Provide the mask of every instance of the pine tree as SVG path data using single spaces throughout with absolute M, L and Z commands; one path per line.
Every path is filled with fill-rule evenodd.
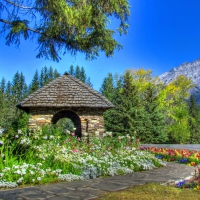
M 25 81 L 25 77 L 21 71 L 20 76 L 20 83 L 19 84 L 20 88 L 20 92 L 18 93 L 20 93 L 19 100 L 21 100 L 26 97 L 28 93 L 28 89 L 27 85 Z
M 17 71 L 14 76 L 12 82 L 11 90 L 12 96 L 12 102 L 15 104 L 17 104 L 20 98 L 20 92 L 21 94 L 20 87 L 20 74 L 17 72 L 19 71 Z
M 50 66 L 48 72 L 49 70 L 48 75 L 49 73 L 48 78 L 49 79 L 48 82 L 52 81 L 54 78 L 53 68 Z
M 80 81 L 81 79 L 81 71 L 79 66 L 77 64 L 75 71 L 75 77 L 79 79 Z
M 85 69 L 82 67 L 81 66 L 79 80 L 80 80 L 84 83 L 86 83 L 87 75 L 86 77 Z
M 50 80 L 49 75 L 49 71 L 47 67 L 45 65 L 43 72 L 44 72 L 43 77 L 43 85 L 46 85 Z
M 105 96 L 108 100 L 112 101 L 113 99 L 113 98 L 115 91 L 114 79 L 112 73 L 108 73 L 108 76 L 105 78 L 104 79 L 100 89 L 101 94 Z
M 60 75 L 57 70 L 56 68 L 53 73 L 53 77 L 54 79 L 60 76 Z
M 11 92 L 12 94 L 11 89 L 12 85 L 10 81 L 8 81 L 6 85 L 6 96 L 10 101 L 11 99 Z
M 92 88 L 93 86 L 93 84 L 92 84 L 89 76 L 86 80 L 86 84 Z
M 0 84 L 0 89 L 3 94 L 5 93 L 6 89 L 6 81 L 4 77 L 3 77 Z
M 44 86 L 44 69 L 42 67 L 40 74 L 40 79 L 39 77 L 40 84 L 40 88 Z
M 189 110 L 189 116 L 190 116 L 189 120 L 190 134 L 190 143 L 193 144 L 199 144 L 200 142 L 200 109 L 197 104 L 196 105 L 195 99 L 193 95 L 191 95 L 189 101 L 189 106 L 188 104 Z
M 131 83 L 133 83 L 133 79 L 132 75 L 128 72 L 126 72 L 123 77 L 122 77 L 118 80 L 115 92 L 115 94 L 113 94 L 113 101 L 112 101 L 116 107 L 105 112 L 104 117 L 106 130 L 111 131 L 115 134 L 115 135 L 120 134 L 126 135 L 124 134 L 134 135 L 135 130 L 136 132 L 140 131 L 141 123 L 141 112 L 140 114 L 141 109 L 139 107 L 139 101 L 138 90 L 136 86 Z
M 69 70 L 69 74 L 73 76 L 75 76 L 74 66 L 72 65 L 71 65 Z
M 29 93 L 32 93 L 39 89 L 40 85 L 39 74 L 38 75 L 38 70 L 36 70 L 30 85 L 29 89 Z
M 143 95 L 142 104 L 144 105 L 143 116 L 143 120 L 144 132 L 140 132 L 139 136 L 141 140 L 141 142 L 146 143 L 164 143 L 168 140 L 168 136 L 166 128 L 165 119 L 165 114 L 163 109 L 159 108 L 158 103 L 158 97 L 157 93 L 156 86 L 155 84 L 149 83 L 145 90 L 143 91 Z

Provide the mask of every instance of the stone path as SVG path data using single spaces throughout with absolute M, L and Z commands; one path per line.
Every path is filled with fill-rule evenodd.
M 69 182 L 63 182 L 61 183 L 44 185 L 31 187 L 14 189 L 6 190 L 0 190 L 0 200 L 87 200 L 94 199 L 105 192 L 110 191 L 115 191 L 127 188 L 132 186 L 139 185 L 151 182 L 161 183 L 162 184 L 173 181 L 177 181 L 185 178 L 192 175 L 194 172 L 195 168 L 181 164 L 175 163 L 168 163 L 166 167 L 141 172 L 137 172 L 130 174 L 105 178 L 100 178 L 88 180 Z

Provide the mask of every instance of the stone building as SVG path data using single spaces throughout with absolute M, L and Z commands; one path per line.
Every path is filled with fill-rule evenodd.
M 21 109 L 30 114 L 29 123 L 29 128 L 34 128 L 42 125 L 51 123 L 56 124 L 59 119 L 63 118 L 67 118 L 71 119 L 74 124 L 76 128 L 76 135 L 80 137 L 85 132 L 91 134 L 97 131 L 102 135 L 104 131 L 104 125 L 103 112 L 110 108 L 115 106 L 103 96 L 99 93 L 87 85 L 83 83 L 76 78 L 66 73 L 62 76 L 57 78 L 46 85 L 40 89 L 36 91 L 23 100 L 17 107 Z

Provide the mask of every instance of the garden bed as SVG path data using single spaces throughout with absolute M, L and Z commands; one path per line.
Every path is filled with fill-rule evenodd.
M 150 147 L 146 147 L 140 146 L 139 149 L 154 153 L 157 158 L 162 160 L 165 161 L 172 162 L 176 162 L 184 164 L 186 164 L 189 166 L 194 166 L 195 168 L 194 172 L 194 176 L 188 179 L 179 181 L 179 182 L 174 185 L 175 186 L 181 188 L 192 189 L 196 190 L 200 190 L 200 151 L 183 149 L 172 149 L 164 148 Z
M 77 138 L 74 133 L 67 131 L 63 133 L 56 129 L 45 127 L 43 129 L 39 128 L 34 132 L 25 133 L 20 130 L 16 133 L 2 134 L 0 144 L 0 155 L 2 158 L 0 161 L 0 188 L 12 188 L 22 186 L 48 183 L 64 181 L 82 180 L 109 176 L 120 175 L 139 171 L 148 170 L 159 167 L 165 166 L 165 162 L 155 157 L 153 153 L 145 151 L 138 150 L 138 146 L 139 144 L 135 138 L 128 135 L 118 137 L 114 137 L 109 133 L 103 135 L 103 137 L 91 137 Z

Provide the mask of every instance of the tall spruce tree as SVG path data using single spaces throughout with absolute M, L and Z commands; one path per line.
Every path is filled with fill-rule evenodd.
M 159 107 L 158 104 L 158 96 L 157 92 L 156 85 L 149 82 L 148 86 L 147 86 L 143 92 L 143 93 L 142 103 L 144 107 L 143 113 L 144 111 L 143 117 L 143 121 L 144 131 L 140 132 L 139 136 L 141 140 L 141 142 L 146 143 L 164 143 L 168 140 L 168 136 L 166 128 L 165 119 L 165 115 L 164 110 Z
M 57 70 L 58 69 L 54 69 L 53 73 L 53 77 L 54 79 L 60 76 L 60 75 Z
M 107 77 L 105 78 L 104 79 L 100 89 L 100 93 L 105 96 L 108 100 L 113 101 L 115 90 L 115 85 L 114 78 L 112 74 L 113 73 L 108 73 Z
M 29 93 L 33 93 L 34 91 L 38 90 L 40 86 L 40 82 L 39 77 L 38 70 L 36 70 L 30 85 L 29 89 Z
M 189 106 L 188 104 L 189 110 L 189 116 L 190 116 L 189 120 L 190 136 L 190 143 L 193 144 L 200 144 L 200 109 L 197 104 L 196 105 L 195 99 L 193 95 L 191 95 L 189 101 Z
M 75 72 L 74 67 L 75 66 L 71 65 L 69 70 L 69 74 L 73 76 L 75 76 Z
M 6 89 L 6 81 L 4 77 L 3 77 L 0 83 L 0 89 L 3 94 L 5 93 Z
M 104 117 L 106 130 L 111 131 L 116 135 L 120 134 L 124 135 L 126 134 L 133 135 L 135 131 L 140 131 L 142 126 L 141 125 L 142 121 L 141 119 L 142 115 L 141 110 L 139 107 L 140 105 L 140 101 L 138 92 L 138 88 L 134 85 L 133 84 L 133 79 L 132 75 L 128 72 L 126 72 L 123 77 L 122 77 L 118 80 L 115 92 L 115 94 L 113 94 L 113 101 L 112 101 L 116 107 L 105 112 Z M 103 94 L 103 89 L 102 92 Z
M 82 67 L 81 66 L 79 80 L 80 80 L 84 83 L 86 83 L 87 75 L 86 77 L 85 69 Z

